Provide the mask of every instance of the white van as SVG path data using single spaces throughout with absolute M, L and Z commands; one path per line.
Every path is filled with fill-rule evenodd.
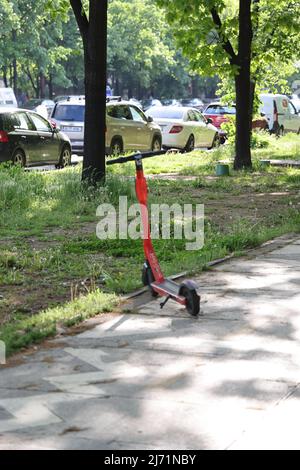
M 265 114 L 268 121 L 269 128 L 272 133 L 276 133 L 278 135 L 282 135 L 286 132 L 293 132 L 300 133 L 300 116 L 297 111 L 295 107 L 291 101 L 286 95 L 276 94 L 261 94 L 260 97 L 261 104 L 260 108 L 260 112 Z
M 18 105 L 14 92 L 12 88 L 0 88 L 0 106 L 10 107 L 14 107 L 14 108 L 18 107 Z

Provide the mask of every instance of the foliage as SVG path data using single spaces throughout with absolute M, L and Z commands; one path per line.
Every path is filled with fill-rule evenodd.
M 69 87 L 73 82 L 66 76 L 65 61 L 78 57 L 79 43 L 74 40 L 69 40 L 71 26 L 75 32 L 74 25 L 66 13 L 57 16 L 54 24 L 47 8 L 48 0 L 33 1 L 23 0 L 11 0 L 7 8 L 8 1 L 1 0 L 0 9 L 1 24 L 6 26 L 0 28 L 0 38 L 3 45 L 0 49 L 0 57 L 3 75 L 7 85 L 13 85 L 16 92 L 19 88 L 36 96 L 45 95 L 47 80 L 52 82 L 49 86 L 59 85 L 57 86 Z M 12 71 L 12 66 L 15 62 L 15 70 Z
M 84 92 L 83 79 L 83 55 L 81 39 L 73 13 L 69 10 L 70 4 L 69 0 L 41 0 L 37 3 L 33 0 L 0 0 L 0 39 L 2 38 L 0 49 L 0 56 L 2 72 L 8 85 L 14 85 L 14 78 L 11 66 L 15 59 L 17 63 L 16 87 L 37 96 L 50 91 L 49 86 L 57 93 L 63 94 L 65 89 L 70 89 L 71 94 Z M 140 98 L 151 93 L 159 97 L 183 97 L 192 95 L 191 85 L 193 78 L 190 73 L 188 61 L 177 47 L 163 12 L 156 4 L 154 0 L 143 2 L 139 0 L 110 0 L 109 5 L 108 30 L 108 70 L 116 92 L 121 94 L 126 89 L 132 94 Z M 201 78 L 196 74 L 197 89 L 193 91 L 195 95 L 205 92 L 213 97 L 218 79 L 209 77 Z
M 226 95 L 227 101 L 234 100 L 234 87 L 233 78 L 237 71 L 237 67 L 230 64 L 230 55 L 224 51 L 223 42 L 229 40 L 234 52 L 237 53 L 238 28 L 238 0 L 188 0 L 184 2 L 169 0 L 157 0 L 158 4 L 166 9 L 167 19 L 173 27 L 174 33 L 178 44 L 189 59 L 192 69 L 203 75 L 213 75 L 217 74 L 222 78 L 221 95 Z M 298 19 L 300 1 L 270 0 L 259 0 L 254 3 L 252 16 L 254 26 L 252 56 L 252 78 L 258 85 L 258 92 L 262 89 L 286 91 L 286 78 L 294 72 L 295 68 L 293 64 L 299 55 L 300 47 L 300 25 Z M 222 25 L 218 31 L 212 17 L 213 8 L 219 13 Z

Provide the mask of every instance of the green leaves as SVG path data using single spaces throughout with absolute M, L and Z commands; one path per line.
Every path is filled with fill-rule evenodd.
M 230 56 L 225 52 L 222 42 L 228 40 L 236 53 L 239 30 L 238 20 L 239 8 L 239 0 L 157 0 L 157 4 L 163 7 L 179 47 L 181 48 L 188 59 L 191 69 L 202 75 L 206 74 L 212 76 L 217 73 L 227 83 L 228 79 L 232 79 L 239 69 L 230 64 Z M 291 65 L 300 55 L 300 26 L 299 17 L 300 1 L 272 0 L 261 0 L 253 6 L 253 23 L 254 31 L 252 57 L 252 70 L 253 78 L 260 84 L 265 86 L 272 81 L 279 84 L 283 77 L 291 72 Z M 213 7 L 217 12 L 221 21 L 221 28 L 216 27 L 212 20 L 212 11 Z M 280 77 L 277 81 L 276 77 Z
M 163 13 L 155 4 L 152 0 L 145 2 L 142 0 L 112 0 L 109 6 L 108 31 L 108 69 L 117 71 L 118 75 L 130 74 L 134 69 L 135 83 L 140 82 L 144 87 L 149 87 L 152 81 L 165 72 L 171 69 L 175 63 L 174 56 L 176 52 L 172 46 L 166 21 Z

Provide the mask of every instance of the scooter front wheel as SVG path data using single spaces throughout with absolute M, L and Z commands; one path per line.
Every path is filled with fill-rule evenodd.
M 180 295 L 182 295 L 186 300 L 186 308 L 189 314 L 193 316 L 197 316 L 199 314 L 200 310 L 200 298 L 195 289 L 191 289 L 185 286 L 182 286 L 180 290 Z
M 142 275 L 142 282 L 144 286 L 148 286 L 149 289 L 153 297 L 157 297 L 159 295 L 158 294 L 151 286 L 151 285 L 155 280 L 153 273 L 150 266 L 147 261 L 146 261 L 143 266 Z

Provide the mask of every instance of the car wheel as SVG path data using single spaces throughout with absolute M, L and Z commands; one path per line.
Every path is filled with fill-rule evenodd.
M 195 146 L 195 139 L 193 135 L 192 134 L 189 138 L 187 143 L 184 149 L 186 153 L 187 152 L 192 152 L 194 150 Z
M 69 146 L 64 146 L 61 153 L 58 165 L 59 168 L 65 168 L 65 167 L 70 165 L 71 163 L 71 150 Z
M 17 166 L 24 167 L 26 164 L 26 157 L 24 153 L 21 149 L 19 149 L 15 151 L 12 157 L 12 163 L 15 165 L 19 165 Z
M 209 147 L 207 148 L 210 150 L 214 148 L 216 148 L 220 146 L 221 142 L 220 137 L 218 133 L 216 133 L 212 142 L 212 145 Z
M 274 122 L 272 130 L 269 132 L 272 134 L 276 134 L 274 135 L 278 136 L 280 129 L 278 122 Z
M 156 151 L 160 151 L 161 149 L 161 138 L 159 136 L 155 136 L 153 139 L 152 143 L 151 150 L 155 152 Z
M 123 153 L 123 143 L 121 139 L 120 138 L 116 138 L 112 140 L 110 148 L 110 154 L 114 156 L 117 156 Z

